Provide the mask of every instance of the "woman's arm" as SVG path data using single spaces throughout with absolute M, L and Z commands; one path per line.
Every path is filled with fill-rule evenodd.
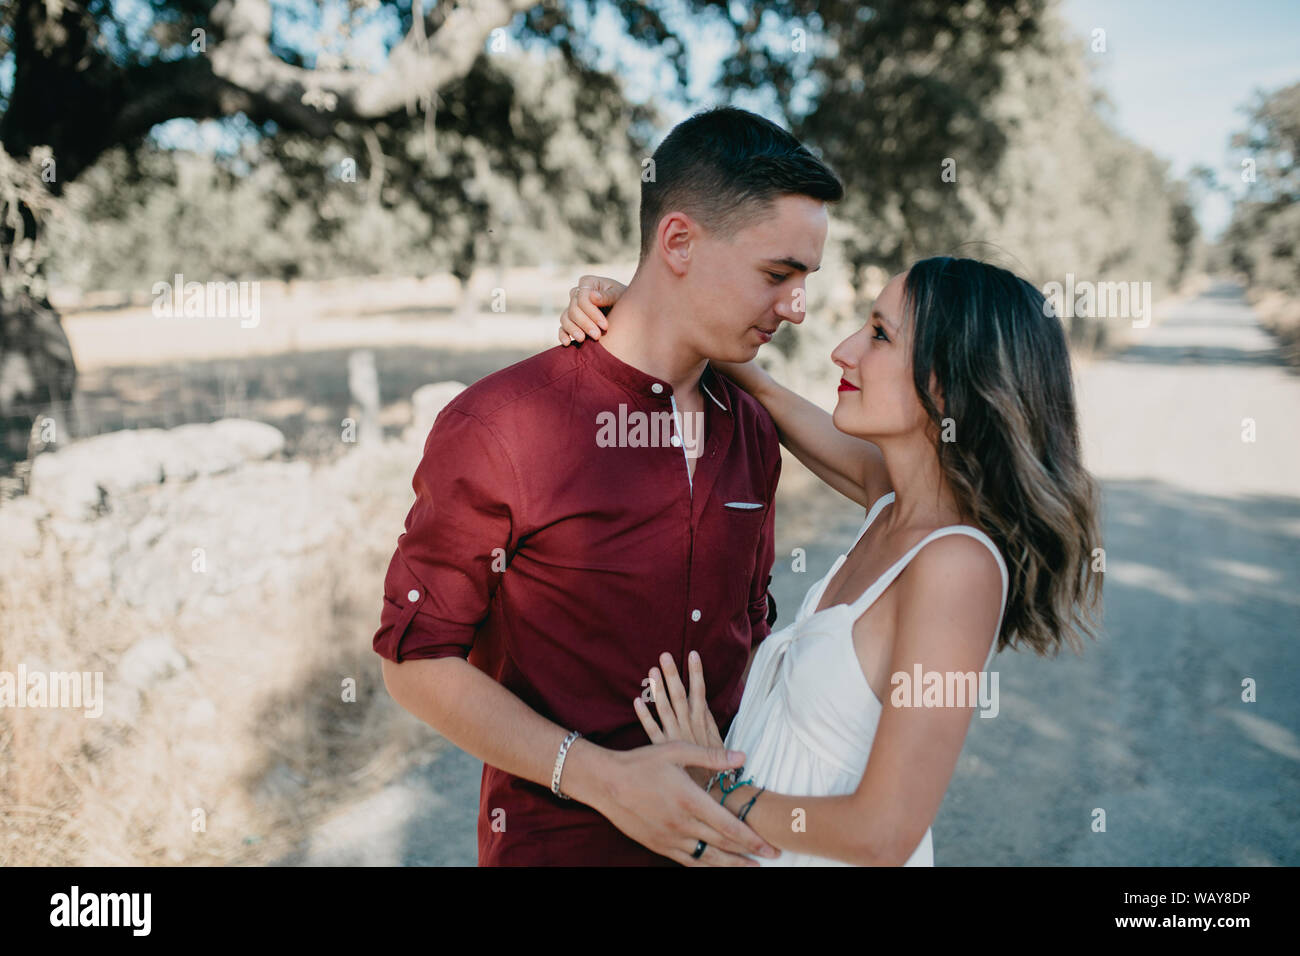
M 835 426 L 829 413 L 791 390 L 780 385 L 752 360 L 746 363 L 711 362 L 714 368 L 726 375 L 756 398 L 774 419 L 782 443 L 807 467 L 834 489 L 866 508 L 891 489 L 881 454 L 875 445 L 841 432 Z M 589 337 L 599 339 L 601 332 L 608 329 L 608 319 L 603 310 L 613 305 L 626 287 L 614 280 L 604 277 L 584 275 L 570 294 L 570 304 L 561 316 L 560 340 L 563 345 Z
M 863 865 L 901 865 L 913 854 L 938 812 L 966 737 L 976 700 L 948 699 L 949 688 L 968 687 L 955 677 L 972 675 L 977 688 L 999 612 L 1002 577 L 986 546 L 962 534 L 934 540 L 919 552 L 898 580 L 898 618 L 890 659 L 891 691 L 884 705 L 863 777 L 855 793 L 828 797 L 795 796 L 758 790 L 763 780 L 732 790 L 724 799 L 717 783 L 709 790 L 711 796 L 736 816 L 755 793 L 759 794 L 743 822 L 776 848 Z M 909 683 L 919 665 L 924 679 L 938 673 L 944 685 L 937 705 L 915 706 Z
M 626 289 L 625 285 L 607 277 L 584 275 L 579 278 L 579 284 L 570 290 L 569 306 L 561 316 L 561 325 L 558 336 L 561 346 L 567 346 L 573 341 L 583 341 L 587 335 L 599 339 L 601 331 L 608 329 L 608 318 L 605 311 L 613 305 Z
M 725 374 L 757 399 L 769 413 L 777 427 L 781 443 L 817 476 L 837 491 L 866 508 L 891 489 L 881 452 L 874 444 L 844 433 L 834 425 L 831 414 L 778 382 L 752 361 L 745 363 L 710 362 L 715 368 Z

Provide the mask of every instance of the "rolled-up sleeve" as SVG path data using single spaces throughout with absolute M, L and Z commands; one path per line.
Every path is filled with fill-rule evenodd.
M 457 656 L 467 658 L 515 547 L 520 507 L 520 485 L 507 449 L 487 424 L 470 413 L 448 406 L 439 414 L 429 434 L 412 482 L 416 497 L 385 576 L 380 626 L 372 639 L 375 652 L 392 661 Z
M 759 538 L 757 557 L 749 597 L 748 615 L 751 629 L 751 648 L 757 648 L 770 633 L 771 625 L 775 620 L 775 602 L 771 597 L 768 589 L 771 582 L 775 555 L 775 499 L 782 463 L 779 447 L 774 447 L 773 452 L 775 462 L 768 484 L 768 504 L 762 531 Z

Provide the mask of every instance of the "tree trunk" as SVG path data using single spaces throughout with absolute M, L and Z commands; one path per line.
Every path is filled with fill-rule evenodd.
M 71 348 L 58 315 L 46 298 L 36 299 L 25 292 L 8 299 L 0 298 L 0 472 L 7 471 L 34 451 L 56 442 L 64 441 L 72 421 L 70 409 L 76 381 L 76 372 Z

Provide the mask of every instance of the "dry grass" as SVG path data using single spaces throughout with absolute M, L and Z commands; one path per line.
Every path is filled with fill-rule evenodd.
M 1278 339 L 1287 362 L 1295 366 L 1300 366 L 1300 298 L 1276 291 L 1252 292 L 1249 297 L 1259 316 L 1262 325 Z
M 437 734 L 405 713 L 387 696 L 369 640 L 377 623 L 381 580 L 407 505 L 408 454 L 389 453 L 353 469 L 360 500 L 354 516 L 328 545 L 313 551 L 311 571 L 294 579 L 290 593 L 267 593 L 251 607 L 208 622 L 166 629 L 189 667 L 151 687 L 131 714 L 132 690 L 116 677 L 117 660 L 138 639 L 159 634 L 158 625 L 114 596 L 106 585 L 76 584 L 66 548 L 47 534 L 39 556 L 9 555 L 0 579 L 0 669 L 103 671 L 106 714 L 95 720 L 76 710 L 5 708 L 0 717 L 0 865 L 256 864 L 269 862 L 297 847 L 318 817 L 385 784 L 414 757 L 439 748 Z M 355 679 L 356 702 L 342 700 L 343 681 Z

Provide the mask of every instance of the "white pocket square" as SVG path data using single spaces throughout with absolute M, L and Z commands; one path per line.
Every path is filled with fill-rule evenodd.
M 749 510 L 758 509 L 763 507 L 763 503 L 759 502 L 743 502 L 738 501 L 734 502 L 726 502 L 724 507 L 741 510 Z

